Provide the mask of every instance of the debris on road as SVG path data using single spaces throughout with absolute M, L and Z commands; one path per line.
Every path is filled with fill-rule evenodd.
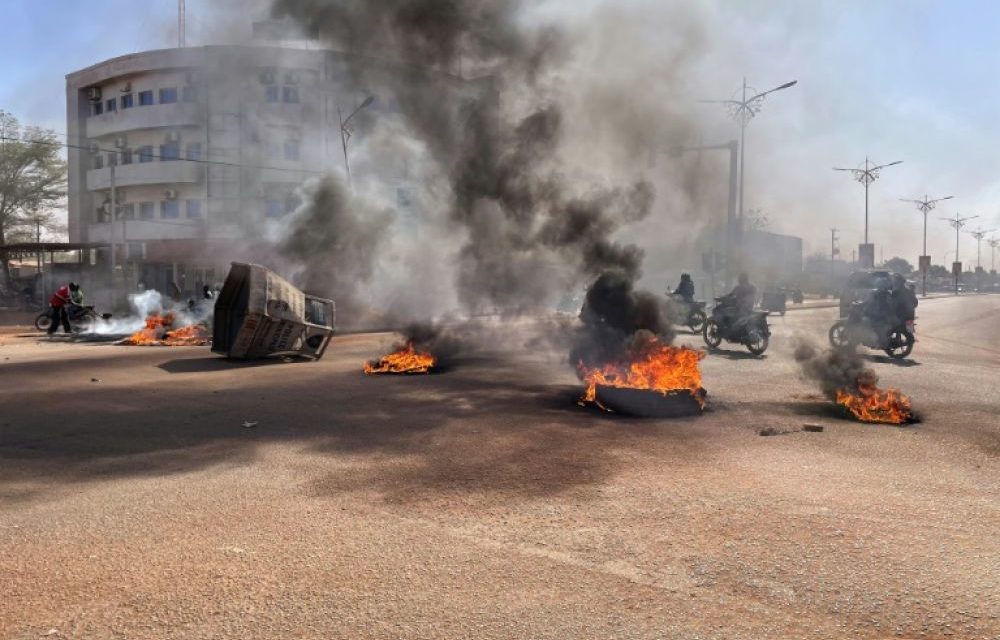
M 215 308 L 212 350 L 233 359 L 253 359 L 271 356 L 295 355 L 317 360 L 321 358 L 334 332 L 335 308 L 333 301 L 306 294 L 270 270 L 260 265 L 234 262 L 216 302 Z
M 252 428 L 256 427 L 259 423 L 256 421 L 244 421 L 241 426 L 244 428 Z
M 812 423 L 804 423 L 802 429 L 803 431 L 810 432 L 824 432 L 824 426 L 818 424 Z

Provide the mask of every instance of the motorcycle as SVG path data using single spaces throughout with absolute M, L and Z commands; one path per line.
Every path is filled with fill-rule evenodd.
M 769 344 L 770 331 L 767 321 L 767 311 L 754 311 L 743 317 L 730 322 L 726 316 L 731 314 L 733 303 L 728 297 L 716 298 L 716 305 L 713 309 L 711 318 L 706 321 L 703 330 L 703 337 L 706 344 L 710 349 L 715 349 L 724 341 L 742 344 L 754 355 L 762 355 L 766 350 Z
M 682 323 L 695 333 L 699 333 L 703 330 L 707 317 L 705 310 L 706 305 L 704 301 L 698 301 L 686 302 L 680 296 L 672 295 L 672 299 L 677 306 L 684 310 L 684 315 Z
M 84 305 L 70 304 L 67 313 L 69 317 L 70 325 L 74 332 L 80 332 L 89 328 L 99 319 L 110 319 L 113 315 L 109 313 L 99 314 L 95 311 L 93 305 Z M 52 321 L 51 309 L 43 312 L 36 317 L 34 323 L 35 328 L 39 331 L 47 331 L 51 325 Z
M 848 316 L 835 322 L 829 331 L 828 336 L 831 346 L 837 349 L 853 349 L 859 345 L 884 351 L 890 358 L 899 359 L 907 357 L 912 351 L 915 341 L 915 324 L 913 320 L 907 320 L 894 326 L 888 324 L 876 327 L 864 312 L 865 304 L 857 302 L 852 304 Z

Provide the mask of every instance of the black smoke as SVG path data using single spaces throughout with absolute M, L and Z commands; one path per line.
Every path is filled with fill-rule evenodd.
M 862 357 L 854 349 L 822 349 L 811 343 L 800 339 L 795 344 L 794 357 L 805 377 L 818 383 L 822 392 L 828 399 L 836 400 L 838 390 L 856 394 L 859 393 L 859 384 L 876 386 L 878 379 L 877 374 L 870 368 L 866 366 Z
M 365 302 L 364 287 L 374 276 L 378 255 L 394 216 L 391 210 L 374 208 L 361 199 L 352 197 L 339 177 L 329 176 L 310 180 L 302 188 L 303 203 L 288 219 L 286 230 L 277 247 L 281 256 L 303 269 L 295 278 L 296 284 L 308 293 L 333 299 L 337 304 L 339 316 L 346 319 L 349 325 L 356 325 L 359 317 L 370 317 L 371 313 Z

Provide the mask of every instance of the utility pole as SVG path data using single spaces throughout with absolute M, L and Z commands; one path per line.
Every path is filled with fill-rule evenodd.
M 981 263 L 981 241 L 986 235 L 993 232 L 993 230 L 982 230 L 981 228 L 975 231 L 971 231 L 970 234 L 977 239 L 977 252 L 976 283 L 977 292 L 981 292 L 981 276 L 982 272 Z
M 991 238 L 988 242 L 991 247 L 991 275 L 995 276 L 996 272 L 995 261 L 995 256 L 996 250 L 1000 244 L 1000 239 L 995 238 Z
M 115 218 L 117 214 L 116 172 L 116 163 L 111 163 L 109 168 L 110 172 L 110 206 L 108 232 L 108 239 L 110 247 L 110 253 L 109 288 L 112 310 L 115 305 L 115 292 L 116 294 L 115 279 L 116 255 L 114 232 L 115 224 Z
M 874 267 L 874 247 L 869 244 L 869 187 L 879 176 L 881 170 L 887 167 L 901 164 L 902 160 L 880 165 L 872 166 L 868 157 L 866 156 L 863 168 L 850 169 L 844 168 L 832 168 L 836 171 L 846 171 L 851 173 L 855 180 L 863 184 L 865 191 L 865 219 L 863 248 L 859 248 L 862 261 L 865 267 L 870 268 Z
M 960 217 L 956 214 L 956 218 L 942 218 L 942 220 L 948 221 L 956 231 L 956 239 L 955 260 L 953 264 L 954 286 L 955 294 L 959 294 L 959 286 L 962 268 L 959 256 L 959 244 L 960 230 L 966 225 L 969 220 L 978 218 L 978 215 L 964 217 Z
M 839 229 L 835 228 L 831 228 L 831 265 L 836 259 L 836 257 L 839 253 L 838 241 L 837 234 Z
M 929 211 L 933 210 L 938 202 L 951 199 L 955 196 L 948 196 L 935 199 L 931 199 L 926 195 L 922 200 L 906 199 L 901 199 L 902 201 L 916 204 L 918 209 L 923 213 L 923 252 L 919 259 L 919 265 L 922 275 L 922 296 L 926 298 L 927 292 L 927 276 L 930 266 L 930 258 L 927 252 L 927 221 Z

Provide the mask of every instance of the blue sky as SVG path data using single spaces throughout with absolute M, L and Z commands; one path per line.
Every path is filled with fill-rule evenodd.
M 945 251 L 954 251 L 954 233 L 937 215 L 978 214 L 985 228 L 1000 227 L 1000 120 L 1000 48 L 995 43 L 1000 17 L 1000 2 L 892 0 L 822 2 L 806 0 L 707 0 L 682 3 L 703 23 L 711 43 L 699 66 L 701 90 L 727 98 L 745 73 L 754 85 L 764 89 L 794 78 L 799 86 L 771 97 L 747 131 L 747 206 L 764 208 L 777 230 L 802 235 L 810 251 L 828 248 L 830 226 L 841 227 L 845 252 L 862 237 L 863 189 L 830 167 L 858 165 L 868 153 L 878 162 L 903 159 L 905 164 L 887 170 L 871 189 L 872 235 L 881 252 L 916 260 L 920 241 L 920 215 L 898 198 L 954 194 L 956 199 L 933 212 L 930 243 L 935 262 L 943 262 Z M 4 0 L 6 33 L 0 44 L 5 73 L 0 88 L 0 107 L 31 123 L 65 131 L 64 74 L 116 55 L 168 46 L 175 42 L 176 0 Z M 200 44 L 219 39 L 222 0 L 188 0 L 189 42 Z M 550 4 L 579 13 L 599 0 L 556 0 Z M 724 114 L 719 115 L 717 132 L 730 132 Z M 974 248 L 974 239 L 963 236 L 964 252 Z M 620 4 L 642 8 L 642 0 L 631 0 Z M 232 20 L 249 23 L 243 11 Z M 232 6 L 241 6 L 240 0 L 225 0 Z

